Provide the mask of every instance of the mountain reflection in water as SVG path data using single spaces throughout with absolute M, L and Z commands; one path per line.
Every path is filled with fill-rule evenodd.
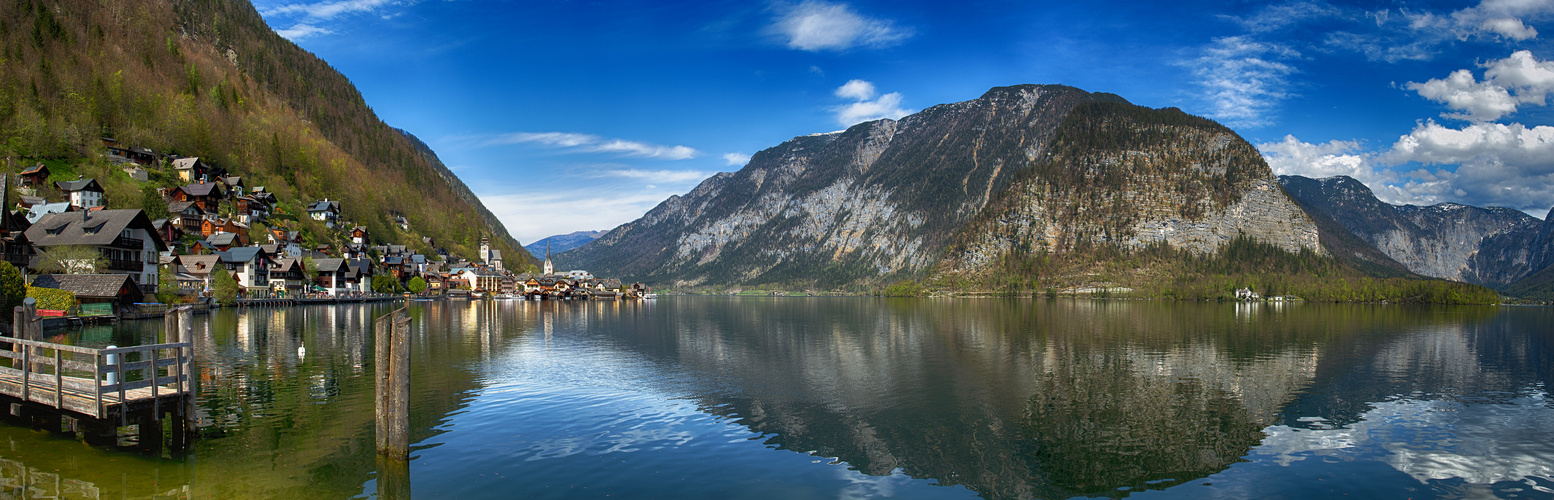
M 1554 367 L 1554 315 L 1549 308 L 1450 308 L 1300 304 L 1227 304 L 1086 300 L 667 297 L 654 302 L 438 302 L 413 304 L 412 460 L 407 471 L 385 469 L 372 453 L 370 322 L 387 307 L 351 306 L 217 312 L 196 327 L 204 437 L 188 457 L 154 457 L 85 448 L 67 438 L 0 427 L 0 479 L 13 494 L 20 478 L 56 474 L 84 497 L 181 495 L 286 498 L 356 496 L 602 498 L 727 497 L 750 498 L 1064 498 L 1072 496 L 1303 497 L 1366 494 L 1376 497 L 1554 496 L 1554 406 L 1545 389 Z M 85 345 L 155 341 L 158 324 L 131 323 L 64 336 Z

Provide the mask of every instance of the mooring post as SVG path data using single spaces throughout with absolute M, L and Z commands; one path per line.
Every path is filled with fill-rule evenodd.
M 184 390 L 182 419 L 185 436 L 185 443 L 192 442 L 198 432 L 198 422 L 196 400 L 199 379 L 194 373 L 194 338 L 193 329 L 194 325 L 193 316 L 194 307 L 190 305 L 185 305 L 178 308 L 180 336 L 178 341 L 191 344 L 183 353 L 185 357 L 183 363 L 183 374 L 187 377 L 187 381 L 181 386 Z
M 40 319 L 36 312 L 36 299 L 31 297 L 23 298 L 22 307 L 22 316 L 19 328 L 23 334 L 17 337 L 27 340 L 39 341 L 42 340 L 42 327 Z M 37 363 L 30 367 L 31 372 L 42 372 L 42 363 Z
M 392 459 L 408 460 L 409 367 L 410 363 L 409 342 L 409 331 L 410 319 L 403 307 L 377 319 L 375 323 L 375 339 L 374 343 L 376 392 L 376 438 L 378 453 Z

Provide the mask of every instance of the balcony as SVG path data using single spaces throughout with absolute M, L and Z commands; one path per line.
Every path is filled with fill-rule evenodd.
M 111 270 L 140 272 L 144 270 L 144 262 L 137 260 L 108 259 L 107 262 L 107 269 Z
M 121 236 L 114 239 L 110 246 L 121 248 L 144 249 L 144 240 L 136 238 L 130 238 Z

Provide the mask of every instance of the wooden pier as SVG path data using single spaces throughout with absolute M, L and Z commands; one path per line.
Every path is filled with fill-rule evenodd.
M 170 424 L 173 451 L 185 450 L 194 436 L 196 380 L 193 376 L 192 307 L 179 307 L 164 313 L 168 338 L 175 342 L 138 346 L 97 348 L 66 345 L 40 341 L 42 325 L 29 299 L 15 311 L 16 338 L 0 339 L 0 397 L 0 410 L 7 406 L 11 416 L 29 420 L 36 428 L 73 432 L 86 441 L 116 439 L 120 428 L 134 425 L 140 448 L 159 451 L 164 443 L 164 420 Z

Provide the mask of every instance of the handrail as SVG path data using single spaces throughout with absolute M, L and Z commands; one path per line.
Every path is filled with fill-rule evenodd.
M 148 388 L 153 405 L 160 406 L 160 398 L 169 390 L 182 395 L 190 386 L 190 371 L 187 366 L 193 359 L 193 342 L 166 343 L 118 348 L 89 348 L 22 339 L 2 339 L 12 345 L 11 349 L 0 350 L 0 358 L 13 359 L 12 368 L 3 369 L 20 375 L 19 384 L 3 383 L 7 392 L 24 400 L 53 405 L 58 408 L 85 413 L 97 418 L 106 418 L 109 406 L 128 404 L 129 391 Z M 106 362 L 110 354 L 118 358 L 111 364 Z M 139 380 L 128 380 L 127 375 L 138 374 Z M 76 401 L 67 404 L 67 392 Z M 92 360 L 84 360 L 81 356 L 90 356 Z M 67 377 L 66 371 L 75 373 Z M 78 399 L 84 397 L 86 405 Z

